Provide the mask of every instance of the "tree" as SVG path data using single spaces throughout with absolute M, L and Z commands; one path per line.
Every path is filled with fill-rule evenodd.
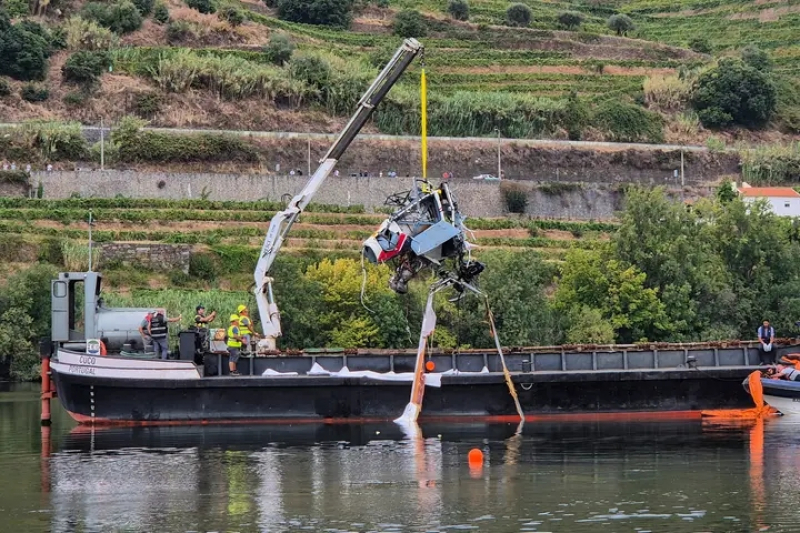
M 348 28 L 351 22 L 352 14 L 352 0 L 278 0 L 278 16 L 283 20 L 342 28 Z
M 574 11 L 565 11 L 559 13 L 557 17 L 558 23 L 563 27 L 570 29 L 574 29 L 579 28 L 583 21 L 584 21 L 584 17 L 582 13 Z
M 777 102 L 775 86 L 769 76 L 737 59 L 725 58 L 720 61 L 717 67 L 709 69 L 698 78 L 693 94 L 692 102 L 703 125 L 710 128 L 721 128 L 734 123 L 750 127 L 757 127 L 766 123 L 771 117 Z
M 670 201 L 662 188 L 648 189 L 633 187 L 626 190 L 626 206 L 621 215 L 621 224 L 613 238 L 614 250 L 613 257 L 635 267 L 646 275 L 644 287 L 655 289 L 664 305 L 672 333 L 658 340 L 698 340 L 710 329 L 735 319 L 736 311 L 730 276 L 722 261 L 705 233 L 707 224 L 694 212 L 687 211 L 682 203 Z
M 757 70 L 764 72 L 769 72 L 772 67 L 772 61 L 767 53 L 754 45 L 747 45 L 741 52 L 741 57 L 744 63 Z
M 469 20 L 469 5 L 466 0 L 449 0 L 447 10 L 451 17 L 457 20 L 464 21 Z
M 390 341 L 382 325 L 400 320 L 404 331 L 407 326 L 395 295 L 391 292 L 386 283 L 389 271 L 386 267 L 368 269 L 364 292 L 366 296 L 363 305 L 361 300 L 362 274 L 360 264 L 356 261 L 348 259 L 339 259 L 332 261 L 326 259 L 316 264 L 309 266 L 305 276 L 307 280 L 318 283 L 322 289 L 322 305 L 318 319 L 318 324 L 328 337 L 328 344 L 346 348 L 355 347 L 387 347 Z M 369 306 L 378 301 L 376 308 Z
M 273 35 L 268 43 L 264 48 L 264 52 L 268 60 L 273 63 L 282 66 L 289 62 L 296 47 L 285 34 L 280 33 Z
M 407 9 L 399 12 L 395 17 L 393 24 L 393 33 L 398 36 L 405 38 L 412 38 L 424 37 L 426 34 L 426 24 L 424 19 L 420 13 L 415 10 Z
M 615 342 L 615 332 L 610 322 L 604 318 L 601 311 L 587 306 L 583 306 L 574 311 L 570 319 L 570 326 L 566 334 L 566 342 L 572 344 L 611 344 Z
M 45 78 L 47 67 L 47 60 L 50 54 L 50 46 L 49 37 L 45 29 L 40 25 L 29 21 L 25 21 L 12 25 L 6 14 L 3 11 L 0 15 L 0 64 L 0 75 L 6 75 L 19 80 L 41 80 Z
M 571 322 L 576 320 L 575 311 L 582 313 L 584 308 L 597 309 L 614 330 L 618 342 L 628 343 L 643 340 L 663 339 L 670 331 L 671 326 L 663 304 L 658 297 L 657 289 L 645 287 L 646 275 L 635 267 L 613 258 L 611 250 L 588 250 L 572 249 L 566 256 L 554 302 L 556 309 L 568 314 Z
M 730 180 L 726 180 L 718 187 L 716 194 L 718 201 L 722 204 L 730 202 L 737 198 L 737 194 L 733 184 Z
M 627 33 L 634 30 L 635 28 L 633 21 L 627 15 L 621 14 L 614 14 L 608 20 L 608 27 L 619 36 L 627 35 Z
M 50 265 L 39 264 L 10 276 L 0 291 L 0 360 L 13 356 L 11 370 L 16 379 L 28 380 L 33 379 L 39 374 L 38 342 L 40 337 L 47 337 L 50 329 L 50 282 L 56 276 L 55 268 Z
M 531 10 L 526 4 L 516 3 L 508 7 L 506 11 L 506 22 L 508 26 L 528 27 L 531 21 Z

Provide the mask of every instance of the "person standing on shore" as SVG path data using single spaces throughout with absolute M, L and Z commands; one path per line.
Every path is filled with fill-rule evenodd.
M 762 326 L 759 327 L 757 333 L 759 341 L 759 348 L 760 364 L 772 364 L 774 361 L 774 351 L 775 331 L 768 320 L 764 320 Z

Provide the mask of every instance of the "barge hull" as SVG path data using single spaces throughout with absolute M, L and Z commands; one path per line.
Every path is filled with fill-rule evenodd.
M 306 376 L 284 377 L 221 377 L 187 380 L 113 379 L 53 372 L 58 396 L 64 407 L 81 424 L 153 424 L 263 422 L 356 422 L 392 420 L 402 413 L 410 394 L 410 383 L 380 381 L 356 377 Z M 696 412 L 702 410 L 752 408 L 752 400 L 739 384 L 753 369 L 746 367 L 665 370 L 518 373 L 513 376 L 525 415 L 588 415 L 608 413 Z M 420 419 L 511 420 L 516 418 L 514 405 L 501 374 L 443 376 L 441 388 L 427 387 Z

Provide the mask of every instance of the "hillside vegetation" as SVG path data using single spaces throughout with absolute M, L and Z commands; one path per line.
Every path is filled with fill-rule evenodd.
M 431 135 L 486 136 L 587 139 L 641 142 L 701 142 L 710 135 L 757 140 L 795 134 L 800 126 L 800 100 L 796 81 L 799 47 L 794 31 L 800 18 L 791 2 L 645 1 L 544 2 L 528 0 L 516 5 L 501 0 L 266 0 L 191 0 L 90 2 L 59 0 L 44 2 L 4 1 L 14 23 L 0 22 L 1 41 L 11 52 L 26 42 L 27 55 L 0 72 L 0 120 L 76 119 L 85 123 L 112 122 L 134 114 L 156 125 L 273 130 L 337 130 L 370 80 L 405 36 L 418 36 L 426 46 L 424 61 L 429 77 Z M 419 130 L 418 61 L 379 109 L 369 129 L 392 134 L 415 134 Z M 315 20 L 305 13 L 328 13 Z M 329 9 L 312 9 L 318 2 Z
M 771 319 L 780 337 L 793 336 L 800 300 L 796 295 L 800 278 L 800 231 L 790 220 L 775 216 L 764 202 L 748 206 L 723 187 L 717 199 L 698 201 L 690 212 L 682 202 L 670 201 L 663 190 L 630 189 L 619 225 L 502 219 L 471 221 L 478 233 L 476 257 L 488 265 L 479 283 L 490 297 L 503 343 L 514 346 L 562 343 L 614 343 L 751 339 L 762 319 Z M 182 313 L 188 325 L 193 307 L 201 302 L 225 315 L 241 302 L 253 304 L 249 292 L 261 234 L 274 205 L 207 201 L 149 202 L 125 199 L 6 200 L 0 208 L 3 227 L 0 252 L 3 283 L 0 292 L 0 355 L 21 352 L 19 336 L 35 341 L 48 326 L 49 279 L 57 269 L 83 270 L 88 265 L 84 222 L 87 208 L 92 207 L 99 220 L 93 234 L 99 241 L 168 242 L 192 243 L 193 251 L 188 274 L 178 271 L 157 273 L 100 257 L 100 265 L 108 283 L 105 299 L 111 305 L 167 307 L 171 317 Z M 281 347 L 397 348 L 414 346 L 431 273 L 423 273 L 407 296 L 399 296 L 388 290 L 389 267 L 368 265 L 363 304 L 361 299 L 362 271 L 358 257 L 359 241 L 381 217 L 316 205 L 293 231 L 272 272 L 285 331 Z M 442 297 L 437 304 L 439 320 L 433 344 L 443 348 L 492 346 L 479 299 L 467 298 L 457 304 Z M 548 253 L 555 250 L 558 261 L 548 260 Z

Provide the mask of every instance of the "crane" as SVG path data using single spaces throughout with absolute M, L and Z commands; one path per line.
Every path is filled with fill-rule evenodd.
M 288 203 L 287 208 L 272 217 L 254 274 L 255 286 L 254 292 L 262 325 L 263 334 L 270 349 L 274 349 L 274 340 L 282 334 L 279 311 L 273 293 L 273 279 L 270 275 L 270 269 L 288 233 L 295 222 L 333 170 L 338 161 L 368 120 L 375 108 L 383 99 L 417 55 L 423 51 L 423 46 L 412 37 L 404 41 L 361 98 L 356 111 L 323 158 L 319 166 L 300 192 Z

